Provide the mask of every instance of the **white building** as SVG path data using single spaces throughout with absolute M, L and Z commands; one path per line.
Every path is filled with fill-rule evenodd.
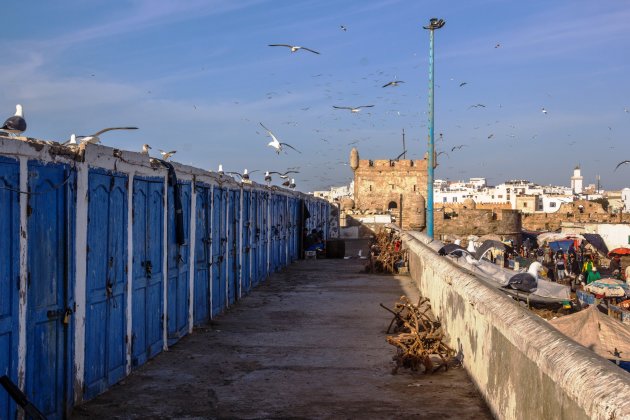
M 621 199 L 623 203 L 623 212 L 630 213 L 630 188 L 623 188 L 621 191 Z
M 571 178 L 571 185 L 572 193 L 575 194 L 581 194 L 583 190 L 583 178 L 581 175 L 581 173 L 579 165 L 574 168 L 573 176 Z

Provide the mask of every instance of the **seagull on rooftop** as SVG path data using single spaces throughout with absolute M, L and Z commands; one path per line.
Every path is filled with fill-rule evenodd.
M 296 152 L 301 153 L 301 152 L 296 149 L 288 143 L 280 142 L 272 132 L 261 123 L 259 123 L 267 132 L 270 136 L 272 139 L 272 141 L 268 143 L 268 146 L 273 147 L 278 155 L 283 150 L 283 146 L 286 146 L 296 151 Z
M 162 158 L 164 161 L 168 161 L 176 152 L 175 150 L 166 152 L 160 149 L 159 149 L 161 156 L 162 154 Z
M 393 87 L 397 86 L 401 83 L 405 83 L 404 81 L 400 80 L 394 80 L 392 81 L 391 81 L 382 86 L 382 88 L 388 87 L 389 86 L 393 86 Z
M 268 46 L 273 47 L 286 47 L 290 48 L 291 52 L 294 53 L 300 50 L 305 50 L 316 54 L 320 54 L 320 53 L 312 49 L 300 46 L 296 46 L 287 44 L 268 44 Z
M 264 181 L 268 182 L 267 183 L 268 186 L 272 179 L 272 178 L 269 171 L 267 171 L 265 172 Z
M 26 121 L 23 116 L 23 109 L 21 105 L 17 103 L 16 107 L 16 111 L 14 115 L 6 119 L 3 126 L 0 129 L 11 134 L 15 136 L 19 135 L 25 131 L 27 127 Z
M 135 130 L 139 127 L 109 127 L 111 128 L 106 128 L 99 131 L 91 135 L 87 136 L 76 136 L 82 143 L 93 143 L 91 144 L 101 143 L 99 136 L 104 133 L 109 131 L 116 130 Z
M 78 144 L 76 139 L 76 135 L 73 133 L 71 135 L 69 140 L 61 144 L 64 145 L 76 145 Z
M 354 107 L 340 106 L 333 106 L 333 108 L 338 109 L 345 109 L 349 110 L 353 113 L 357 113 L 361 111 L 362 108 L 365 108 L 374 107 L 374 105 L 363 105 L 361 106 Z
M 143 144 L 142 148 L 142 152 L 141 153 L 145 155 L 149 155 L 149 151 L 151 148 L 152 147 L 148 144 Z

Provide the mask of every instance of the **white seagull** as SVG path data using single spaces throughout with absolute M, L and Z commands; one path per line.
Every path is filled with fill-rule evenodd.
M 384 88 L 389 86 L 393 86 L 393 87 L 397 86 L 401 83 L 405 83 L 404 81 L 400 80 L 395 80 L 391 81 L 382 86 Z
M 23 117 L 23 109 L 21 105 L 17 103 L 16 108 L 16 113 L 12 116 L 7 119 L 6 120 L 0 130 L 7 132 L 16 136 L 22 133 L 26 130 L 27 126 L 25 119 Z
M 293 173 L 299 173 L 298 171 L 288 170 L 288 171 L 281 173 L 282 172 L 272 171 L 268 173 L 273 174 L 278 174 L 282 179 L 286 179 L 288 178 L 288 174 Z
M 548 112 L 544 107 L 541 109 L 541 112 L 546 115 Z
M 76 136 L 82 143 L 93 143 L 91 144 L 101 143 L 99 136 L 104 133 L 109 131 L 116 130 L 135 130 L 139 127 L 109 127 L 111 128 L 106 128 L 99 131 L 91 135 L 87 136 Z
M 278 155 L 283 150 L 283 146 L 286 146 L 294 150 L 299 153 L 301 153 L 296 149 L 292 146 L 287 143 L 281 142 L 277 139 L 273 133 L 261 123 L 259 124 L 265 129 L 272 139 L 272 141 L 268 143 L 268 146 L 273 147 Z
M 149 155 L 149 150 L 152 149 L 150 145 L 148 144 L 143 144 L 142 148 L 142 152 L 141 153 L 145 155 Z
M 157 150 L 159 150 L 163 160 L 166 161 L 168 161 L 172 155 L 173 155 L 177 152 L 175 150 L 167 152 L 164 151 L 160 149 Z
M 320 53 L 314 50 L 305 47 L 299 46 L 295 46 L 287 44 L 268 44 L 268 46 L 273 47 L 281 46 L 282 47 L 286 47 L 290 48 L 291 52 L 294 53 L 302 49 L 316 54 L 320 54 Z
M 338 109 L 345 109 L 349 110 L 353 113 L 357 113 L 361 111 L 362 108 L 365 108 L 374 107 L 374 105 L 363 105 L 361 106 L 356 107 L 338 106 L 333 106 L 333 108 Z

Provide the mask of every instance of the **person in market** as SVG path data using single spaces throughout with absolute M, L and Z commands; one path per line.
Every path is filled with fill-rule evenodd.
M 587 280 L 587 284 L 589 284 L 601 278 L 601 275 L 597 269 L 598 268 L 594 265 L 593 265 L 590 272 L 588 273 Z

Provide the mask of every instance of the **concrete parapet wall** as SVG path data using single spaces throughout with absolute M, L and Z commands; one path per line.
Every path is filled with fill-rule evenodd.
M 463 357 L 463 364 L 476 384 L 496 417 L 504 419 L 630 419 L 630 375 L 613 364 L 562 335 L 542 319 L 520 306 L 500 292 L 481 283 L 473 276 L 463 271 L 428 247 L 426 235 L 416 232 L 403 233 L 404 244 L 409 250 L 409 270 L 422 295 L 430 299 L 434 312 L 445 327 L 450 345 Z

